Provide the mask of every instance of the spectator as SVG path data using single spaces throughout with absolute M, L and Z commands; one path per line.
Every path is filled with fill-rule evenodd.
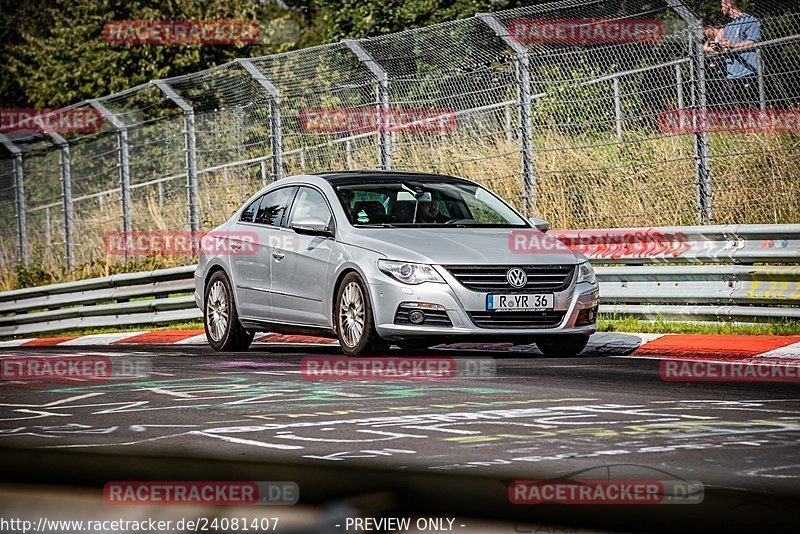
M 724 26 L 720 43 L 725 59 L 727 75 L 725 87 L 726 99 L 729 104 L 734 104 L 738 107 L 750 107 L 758 102 L 756 51 L 752 49 L 736 53 L 736 49 L 749 46 L 761 41 L 761 25 L 759 20 L 755 17 L 741 11 L 741 0 L 721 0 L 721 7 L 723 14 L 732 19 Z

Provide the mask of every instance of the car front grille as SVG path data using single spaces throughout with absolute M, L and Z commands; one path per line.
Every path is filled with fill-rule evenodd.
M 550 328 L 557 327 L 562 321 L 567 311 L 558 311 L 550 310 L 548 311 L 501 311 L 469 312 L 469 316 L 475 325 L 481 328 L 493 329 L 516 328 Z
M 484 292 L 557 292 L 565 290 L 570 285 L 573 276 L 574 266 L 570 265 L 522 265 L 488 266 L 450 265 L 444 267 L 463 285 L 469 289 Z M 514 267 L 522 268 L 526 272 L 528 280 L 526 285 L 521 288 L 513 288 L 506 279 L 507 272 Z

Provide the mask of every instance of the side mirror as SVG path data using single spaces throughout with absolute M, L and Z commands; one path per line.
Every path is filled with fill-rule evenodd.
M 293 222 L 291 226 L 293 231 L 299 234 L 318 236 L 333 237 L 334 233 L 333 229 L 323 220 L 315 217 L 308 217 L 306 218 L 298 219 Z
M 547 232 L 550 228 L 550 224 L 549 221 L 536 217 L 530 217 L 529 220 L 537 229 L 543 232 Z

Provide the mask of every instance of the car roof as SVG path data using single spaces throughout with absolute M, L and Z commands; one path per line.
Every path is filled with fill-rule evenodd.
M 406 181 L 410 180 L 423 182 L 428 181 L 447 181 L 470 182 L 462 178 L 439 174 L 416 172 L 390 171 L 376 170 L 358 170 L 356 171 L 337 171 L 313 174 L 330 182 L 334 185 L 345 183 L 357 183 L 361 181 L 369 182 L 384 181 L 390 182 L 400 180 Z

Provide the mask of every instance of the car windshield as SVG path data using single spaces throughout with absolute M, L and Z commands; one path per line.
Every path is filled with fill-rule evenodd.
M 526 221 L 495 195 L 483 187 L 467 182 L 456 181 L 424 182 L 402 181 L 392 182 L 378 181 L 342 184 L 335 187 L 339 199 L 351 223 L 355 226 L 428 226 L 437 225 L 492 227 L 527 227 Z

